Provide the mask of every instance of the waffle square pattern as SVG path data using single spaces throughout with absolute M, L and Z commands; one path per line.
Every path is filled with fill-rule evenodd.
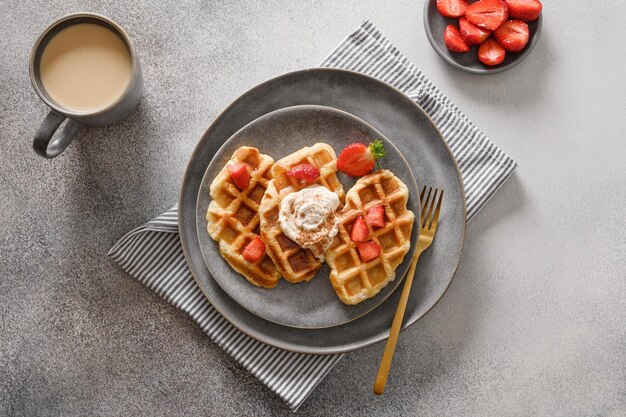
M 414 214 L 407 209 L 408 187 L 389 170 L 380 170 L 359 179 L 346 195 L 346 204 L 339 214 L 339 231 L 326 253 L 326 261 L 330 267 L 330 281 L 339 298 L 346 304 L 354 305 L 374 296 L 391 281 L 395 278 L 395 271 L 409 250 Z M 380 256 L 367 262 L 363 262 L 356 248 L 357 243 L 350 239 L 351 227 L 359 216 L 365 217 L 368 210 L 377 205 L 382 205 L 385 213 L 385 227 L 369 227 L 368 239 L 380 244 L 381 250 Z
M 267 248 L 267 252 L 276 265 L 279 271 L 288 282 L 295 283 L 310 280 L 321 267 L 322 261 L 316 258 L 310 250 L 302 248 L 295 242 L 287 237 L 280 226 L 279 213 L 282 199 L 287 195 L 316 183 L 337 194 L 341 207 L 345 197 L 343 188 L 336 174 L 336 153 L 330 145 L 323 143 L 318 143 L 310 147 L 303 148 L 277 161 L 271 169 L 271 177 L 259 208 L 261 231 L 261 237 Z M 305 183 L 286 174 L 291 167 L 303 163 L 313 164 L 320 170 L 320 176 L 312 183 Z
M 281 276 L 273 261 L 267 254 L 257 262 L 250 262 L 243 257 L 243 252 L 247 245 L 260 234 L 259 206 L 270 180 L 271 170 L 274 160 L 270 156 L 261 154 L 257 148 L 243 146 L 237 149 L 231 158 L 230 162 L 243 163 L 248 166 L 250 174 L 250 182 L 246 190 L 240 190 L 235 184 L 226 166 L 220 172 L 210 185 L 210 195 L 212 199 L 206 215 L 208 233 L 219 245 L 220 254 L 234 269 L 245 277 L 252 284 L 267 288 L 272 288 L 276 286 Z

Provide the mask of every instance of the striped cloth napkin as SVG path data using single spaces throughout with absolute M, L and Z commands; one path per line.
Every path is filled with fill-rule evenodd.
M 195 282 L 184 258 L 178 235 L 177 208 L 174 207 L 146 224 L 128 233 L 109 252 L 110 257 L 129 273 L 176 307 L 188 313 L 210 338 L 284 401 L 295 411 L 343 355 L 315 355 L 294 353 L 271 347 L 255 340 L 236 329 L 214 309 Z M 479 129 L 376 29 L 372 23 L 366 20 L 352 33 L 322 62 L 321 66 L 351 69 L 379 78 L 404 92 L 424 109 L 439 128 L 458 162 L 462 175 L 467 200 L 468 220 L 472 218 L 514 171 L 517 164 L 484 135 Z

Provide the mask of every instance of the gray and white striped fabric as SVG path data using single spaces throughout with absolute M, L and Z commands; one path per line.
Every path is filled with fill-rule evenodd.
M 179 239 L 176 206 L 146 224 L 128 233 L 108 253 L 123 269 L 163 297 L 166 301 L 188 313 L 212 339 L 216 343 L 283 400 L 295 411 L 343 355 L 313 355 L 292 353 L 262 344 L 239 331 L 220 315 L 203 295 L 186 264 Z M 468 220 L 472 218 L 506 180 L 518 165 L 494 144 L 368 21 L 364 22 L 352 33 L 323 61 L 322 66 L 351 69 L 377 77 L 404 92 L 427 112 L 442 132 L 460 166 L 467 198 Z

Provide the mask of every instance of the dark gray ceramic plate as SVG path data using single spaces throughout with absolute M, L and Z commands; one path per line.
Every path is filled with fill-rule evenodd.
M 529 40 L 525 49 L 519 53 L 511 53 L 507 52 L 505 59 L 502 64 L 492 67 L 486 66 L 479 61 L 477 56 L 478 46 L 472 46 L 469 52 L 465 53 L 458 53 L 448 50 L 445 45 L 443 39 L 444 30 L 450 24 L 455 24 L 458 28 L 458 19 L 447 18 L 440 15 L 436 8 L 436 0 L 426 0 L 424 8 L 424 25 L 427 37 L 432 47 L 442 59 L 451 65 L 459 69 L 470 73 L 479 74 L 489 74 L 501 72 L 511 68 L 520 63 L 533 49 L 539 37 L 542 24 L 542 15 L 535 21 L 528 24 L 529 28 Z
M 386 155 L 381 161 L 383 167 L 389 169 L 409 187 L 409 208 L 419 219 L 419 201 L 417 184 L 408 164 L 396 147 L 378 131 L 360 119 L 345 112 L 328 107 L 305 105 L 283 108 L 262 116 L 251 122 L 229 138 L 216 154 L 207 168 L 201 185 L 197 203 L 196 220 L 198 237 L 205 262 L 212 276 L 225 292 L 247 310 L 260 317 L 278 324 L 299 328 L 321 328 L 337 326 L 351 321 L 368 313 L 377 307 L 397 288 L 408 269 L 420 228 L 415 227 L 411 242 L 411 249 L 396 271 L 396 278 L 371 299 L 354 306 L 345 305 L 337 296 L 328 278 L 330 270 L 325 263 L 311 281 L 294 284 L 281 280 L 277 286 L 270 290 L 254 286 L 230 267 L 220 255 L 218 245 L 207 233 L 205 216 L 210 203 L 209 188 L 212 181 L 223 168 L 237 148 L 241 146 L 253 146 L 277 160 L 307 146 L 322 142 L 330 144 L 338 155 L 345 146 L 357 140 L 366 144 L 380 138 L 385 143 Z M 338 176 L 346 192 L 355 184 L 356 180 L 339 172 Z
M 324 329 L 301 329 L 283 326 L 260 318 L 243 308 L 220 287 L 207 269 L 201 252 L 196 223 L 196 204 L 203 176 L 212 158 L 228 138 L 251 121 L 276 109 L 303 104 L 325 105 L 346 111 L 372 124 L 398 148 L 409 164 L 420 184 L 436 186 L 446 191 L 436 238 L 430 249 L 421 256 L 406 311 L 403 328 L 410 326 L 427 313 L 445 293 L 456 271 L 461 255 L 465 234 L 466 215 L 465 198 L 458 168 L 447 146 L 436 128 L 422 109 L 402 93 L 387 84 L 366 75 L 340 69 L 318 68 L 288 73 L 260 84 L 242 95 L 218 116 L 203 135 L 190 158 L 183 180 L 179 198 L 179 226 L 181 242 L 189 266 L 199 286 L 215 308 L 232 324 L 251 337 L 278 348 L 305 353 L 328 354 L 355 350 L 387 338 L 400 293 L 396 291 L 371 313 L 343 325 Z

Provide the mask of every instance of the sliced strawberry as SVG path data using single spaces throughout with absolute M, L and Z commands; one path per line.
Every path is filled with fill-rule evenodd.
M 350 236 L 350 239 L 355 242 L 363 242 L 367 237 L 369 233 L 368 227 L 365 221 L 362 216 L 359 216 L 353 224 Z
M 444 43 L 447 48 L 451 51 L 456 52 L 468 52 L 470 49 L 461 36 L 459 29 L 453 25 L 448 25 L 444 32 Z
M 302 163 L 294 166 L 288 170 L 287 175 L 306 182 L 312 182 L 320 176 L 320 172 L 317 166 L 310 164 L 306 163 Z
M 384 213 L 384 209 L 382 205 L 376 205 L 368 210 L 366 217 L 366 221 L 369 226 L 376 227 L 384 227 L 385 225 Z
M 255 262 L 261 259 L 265 253 L 266 248 L 264 242 L 258 237 L 256 237 L 248 243 L 243 252 L 243 257 L 247 260 L 251 262 Z
M 465 12 L 468 6 L 468 2 L 465 0 L 437 0 L 436 5 L 437 9 L 442 16 L 452 18 L 457 18 L 462 16 Z
M 365 263 L 380 256 L 381 248 L 379 244 L 373 241 L 369 241 L 367 242 L 357 243 L 357 249 L 361 258 Z
M 230 162 L 227 164 L 227 168 L 236 186 L 241 190 L 246 189 L 249 185 L 250 181 L 250 177 L 247 165 L 243 163 L 235 162 Z
M 368 149 L 367 146 L 361 143 L 352 143 L 345 148 L 338 157 L 337 164 L 338 170 L 350 176 L 356 177 L 365 175 L 373 170 L 375 163 L 374 159 Z
M 526 22 L 531 22 L 537 19 L 541 13 L 542 9 L 542 3 L 538 0 L 505 0 L 508 7 L 509 17 L 522 20 Z
M 475 25 L 468 21 L 464 16 L 459 19 L 459 23 L 460 33 L 462 38 L 467 45 L 478 45 L 484 42 L 488 38 L 491 33 L 491 31 L 480 27 Z
M 337 169 L 350 176 L 355 177 L 364 176 L 372 171 L 378 159 L 384 156 L 385 152 L 383 142 L 376 140 L 368 146 L 361 143 L 353 143 L 347 146 L 339 155 L 337 161 Z
M 519 52 L 524 49 L 529 39 L 529 29 L 527 24 L 520 20 L 509 20 L 499 27 L 494 33 L 494 37 L 504 49 L 510 52 Z
M 495 40 L 489 37 L 484 43 L 479 46 L 478 53 L 478 57 L 481 62 L 486 65 L 490 66 L 494 66 L 502 63 L 505 57 L 506 53 L 505 49 Z
M 465 13 L 465 18 L 470 22 L 482 28 L 490 30 L 495 30 L 508 19 L 508 9 L 506 3 L 502 0 L 480 0 L 480 1 L 470 4 Z

